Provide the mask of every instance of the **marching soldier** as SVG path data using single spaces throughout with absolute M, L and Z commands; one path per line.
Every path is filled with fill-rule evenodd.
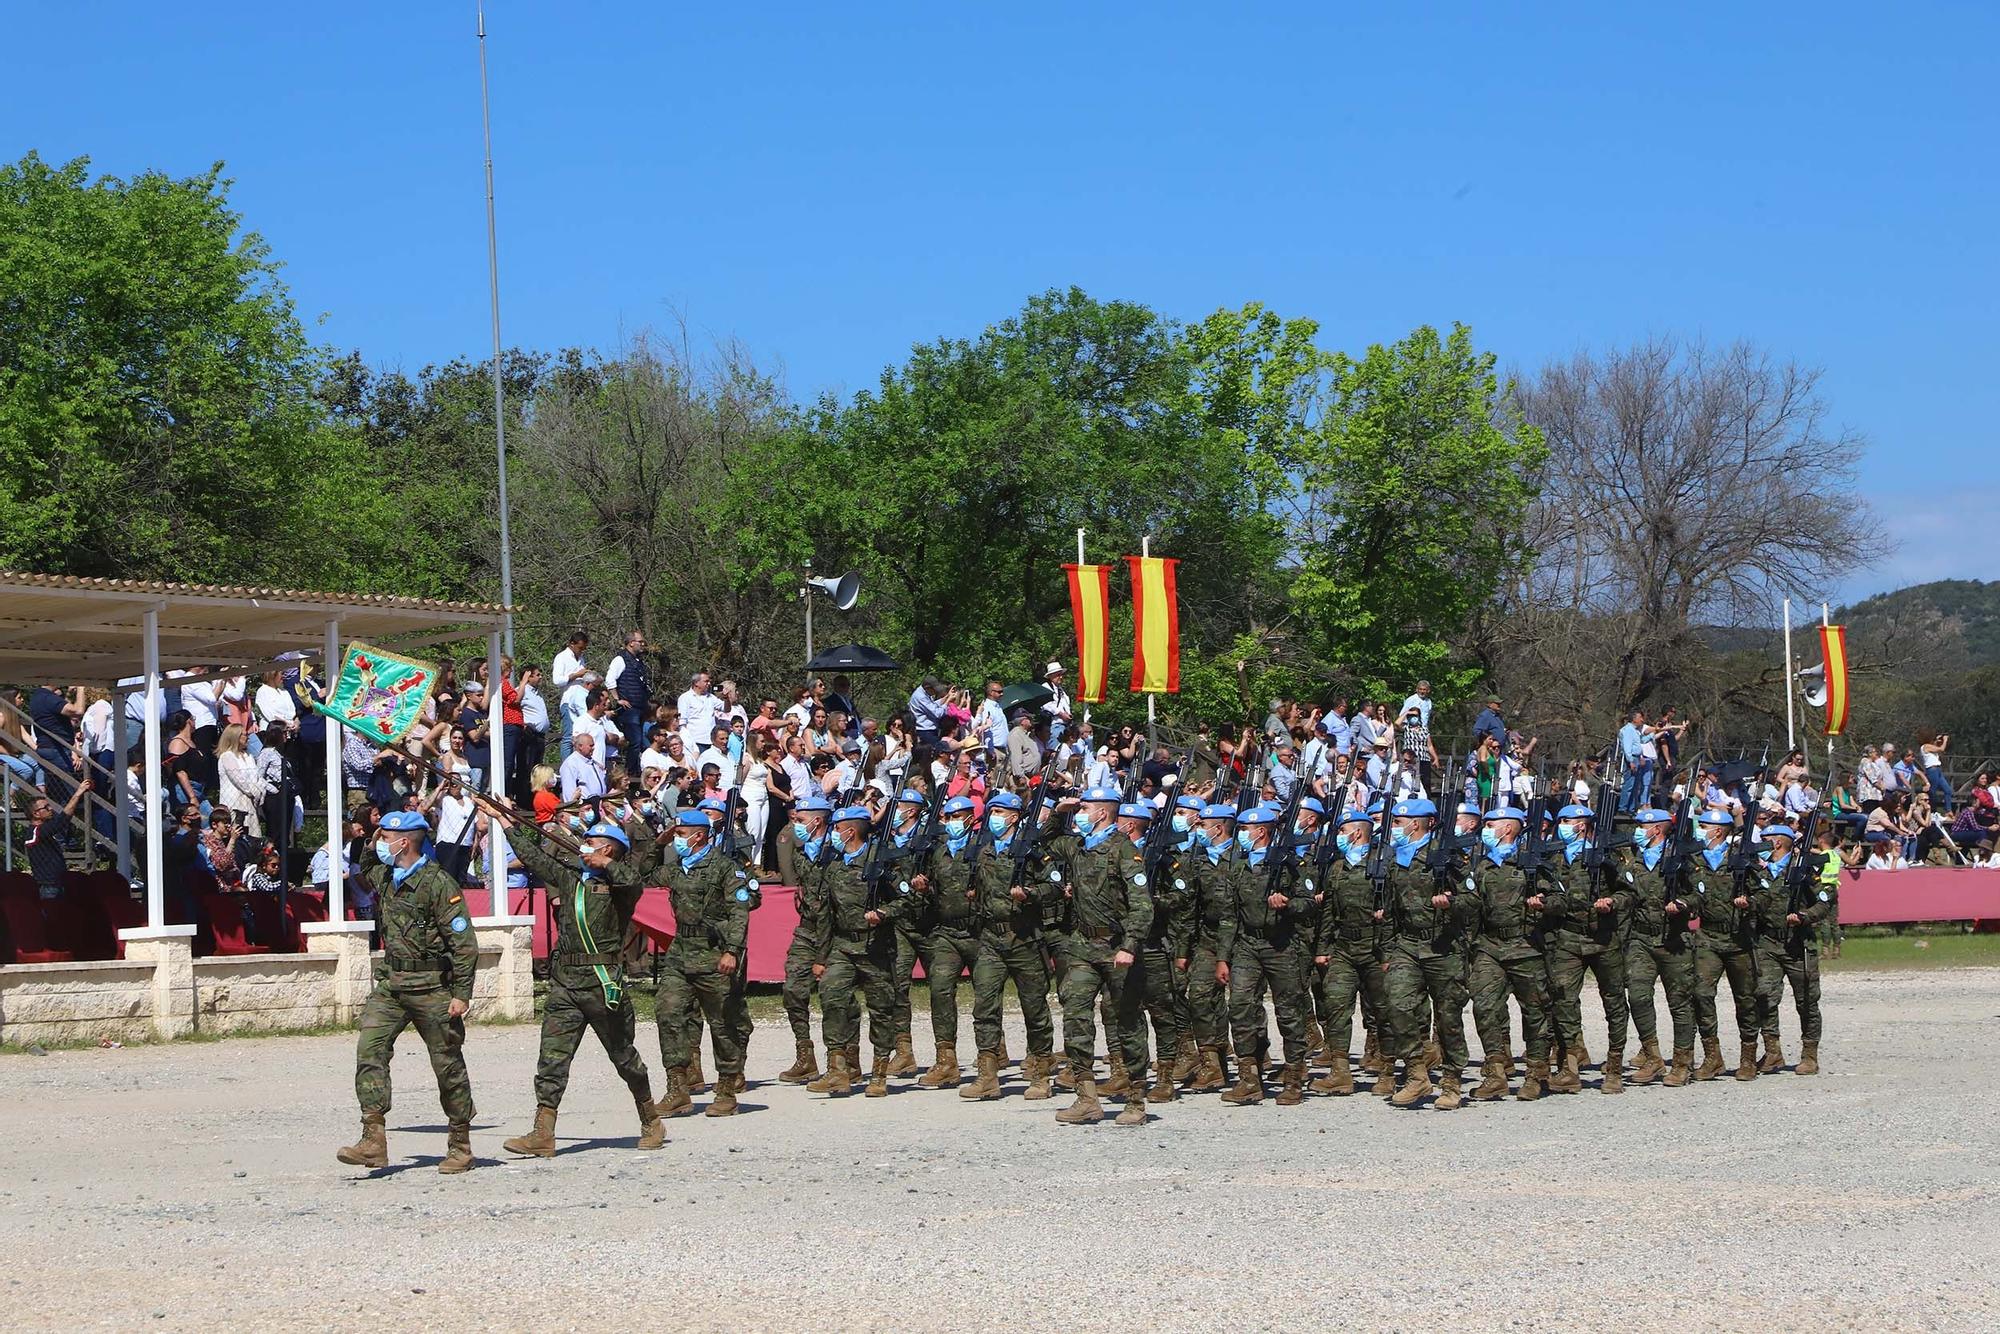
M 1238 821 L 1239 856 L 1232 857 L 1229 880 L 1230 910 L 1224 916 L 1218 933 L 1216 979 L 1228 988 L 1229 1010 L 1238 1071 L 1238 1083 L 1222 1095 L 1224 1101 L 1239 1106 L 1261 1101 L 1264 1095 L 1261 1063 L 1255 1055 L 1267 1033 L 1261 992 L 1266 984 L 1271 990 L 1284 1057 L 1278 1105 L 1302 1103 L 1307 1049 L 1306 1023 L 1310 1010 L 1296 941 L 1312 903 L 1312 895 L 1300 888 L 1297 862 L 1288 849 L 1272 847 L 1275 818 L 1262 807 L 1246 811 Z
M 469 1135 L 474 1106 L 462 1050 L 477 958 L 476 943 L 456 879 L 431 860 L 428 822 L 417 812 L 395 811 L 383 816 L 374 850 L 377 860 L 362 873 L 376 899 L 384 956 L 375 965 L 375 987 L 360 1014 L 355 1086 L 363 1120 L 359 1142 L 338 1150 L 337 1159 L 344 1164 L 381 1169 L 388 1164 L 384 1119 L 391 1106 L 390 1063 L 396 1039 L 407 1025 L 415 1027 L 429 1052 L 448 1126 L 447 1152 L 437 1170 L 444 1175 L 462 1173 L 474 1167 Z
M 1464 877 L 1464 867 L 1453 858 L 1447 877 L 1441 881 L 1426 864 L 1437 807 L 1428 799 L 1416 798 L 1395 803 L 1389 813 L 1397 822 L 1385 875 L 1394 931 L 1386 956 L 1384 1023 L 1391 1040 L 1384 1057 L 1404 1062 L 1404 1083 L 1390 1099 L 1395 1106 L 1412 1106 L 1433 1091 L 1424 1049 L 1427 1032 L 1434 1023 L 1439 1035 L 1443 1068 L 1435 1106 L 1444 1111 L 1462 1105 L 1461 1080 L 1469 1057 L 1464 1040 L 1465 975 L 1462 939 L 1467 908 L 1456 889 Z
M 1622 1067 L 1629 1020 L 1622 940 L 1634 897 L 1630 886 L 1611 879 L 1599 886 L 1597 869 L 1591 862 L 1596 820 L 1590 807 L 1571 803 L 1557 812 L 1561 859 L 1553 888 L 1544 893 L 1545 907 L 1557 926 L 1545 939 L 1561 1068 L 1549 1084 L 1553 1092 L 1576 1093 L 1581 1089 L 1580 1070 L 1587 1059 L 1581 1024 L 1581 987 L 1586 970 L 1594 977 L 1607 1019 L 1608 1049 L 1602 1068 L 1601 1093 L 1622 1093 Z
M 555 928 L 535 1085 L 536 1111 L 532 1132 L 503 1142 L 509 1153 L 552 1158 L 557 1150 L 554 1132 L 572 1061 L 585 1031 L 594 1031 L 633 1097 L 640 1123 L 639 1150 L 654 1150 L 665 1146 L 663 1122 L 653 1103 L 648 1073 L 635 1045 L 635 1016 L 626 988 L 618 942 L 623 939 L 642 892 L 642 879 L 626 861 L 630 838 L 618 825 L 602 823 L 589 830 L 577 866 L 544 852 L 532 836 L 509 839 L 521 864 L 544 883 Z M 511 832 L 522 827 L 504 819 L 501 826 Z
M 923 960 L 927 980 L 936 1057 L 934 1066 L 916 1081 L 924 1088 L 956 1087 L 961 1080 L 957 1052 L 958 1015 L 957 996 L 961 975 L 976 963 L 978 948 L 975 927 L 971 816 L 976 807 L 969 797 L 950 797 L 940 809 L 943 836 L 932 845 L 924 869 L 912 878 L 911 938 L 929 942 Z
M 1634 893 L 1632 932 L 1626 951 L 1626 973 L 1630 1011 L 1642 1049 L 1631 1080 L 1636 1085 L 1645 1085 L 1665 1074 L 1665 1086 L 1682 1087 L 1691 1077 L 1695 1026 L 1695 945 L 1685 867 L 1675 865 L 1669 856 L 1668 835 L 1674 816 L 1664 809 L 1648 808 L 1638 811 L 1634 845 L 1619 852 L 1621 876 Z M 1671 1069 L 1661 1060 L 1654 995 L 1656 979 L 1665 986 L 1672 1029 L 1673 1057 Z
M 1724 1070 L 1717 1005 L 1719 983 L 1726 974 L 1734 1003 L 1741 1055 L 1735 1078 L 1744 1082 L 1757 1076 L 1757 1042 L 1761 1027 L 1761 1001 L 1758 993 L 1751 904 L 1732 861 L 1732 818 L 1721 811 L 1709 810 L 1699 818 L 1705 842 L 1694 868 L 1696 917 L 1701 921 L 1696 946 L 1696 1017 L 1707 1049 L 1694 1077 L 1698 1080 L 1712 1080 Z
M 1304 896 L 1307 902 L 1294 939 L 1306 1000 L 1306 1047 L 1308 1060 L 1325 1051 L 1324 1017 L 1321 1012 L 1319 969 L 1315 962 L 1319 907 L 1317 895 L 1308 889 Z M 1324 835 L 1325 807 L 1317 797 L 1306 796 L 1299 801 L 1292 841 L 1294 867 L 1303 868 L 1312 864 L 1320 838 Z
M 718 850 L 707 813 L 692 809 L 677 816 L 673 844 L 664 871 L 676 923 L 676 934 L 664 957 L 657 998 L 663 1061 L 668 1071 L 668 1095 L 659 1108 L 664 1116 L 683 1115 L 692 1108 L 688 1076 L 690 1015 L 698 1008 L 705 1019 L 715 1050 L 717 1069 L 715 1095 L 705 1113 L 717 1117 L 736 1113 L 736 1094 L 742 1091 L 748 1016 L 744 993 L 749 915 L 759 901 L 759 886 L 740 865 Z
M 858 1044 L 858 1021 L 854 998 L 857 987 L 862 990 L 868 1011 L 868 1030 L 874 1057 L 865 1091 L 866 1097 L 886 1097 L 895 1026 L 892 974 L 896 955 L 894 921 L 904 910 L 906 895 L 878 902 L 867 872 L 871 815 L 865 806 L 848 806 L 834 812 L 834 853 L 822 869 L 825 919 L 814 929 L 821 951 L 813 970 L 820 981 L 824 1031 L 829 1056 L 827 1073 L 807 1086 L 808 1091 L 839 1095 L 851 1092 L 854 1072 L 847 1053 Z
M 1201 1064 L 1187 992 L 1189 979 L 1186 960 L 1196 919 L 1194 868 L 1202 853 L 1201 817 L 1205 804 L 1201 798 L 1184 792 L 1174 799 L 1174 809 L 1169 818 L 1169 849 L 1161 850 L 1157 860 L 1160 870 L 1152 877 L 1156 911 L 1149 939 L 1146 971 L 1149 1009 L 1155 1010 L 1155 1035 L 1160 1045 L 1159 1059 L 1166 1060 L 1172 1051 L 1166 1090 L 1161 1089 L 1158 1079 L 1148 1094 L 1149 1102 L 1174 1101 L 1180 1084 L 1193 1076 Z M 1166 1042 L 1158 1008 L 1165 1006 L 1173 1035 L 1171 1046 Z
M 1023 1097 L 1029 1100 L 1049 1099 L 1053 1057 L 1053 1027 L 1048 1003 L 1049 973 L 1041 934 L 1046 900 L 1061 895 L 1060 871 L 1046 865 L 1037 851 L 1017 860 L 1014 838 L 1028 836 L 1019 830 L 1022 802 L 1014 793 L 1002 791 L 989 801 L 986 836 L 974 851 L 972 876 L 978 931 L 977 953 L 973 966 L 973 1013 L 979 1068 L 976 1081 L 958 1090 L 962 1100 L 999 1098 L 1002 1039 L 1002 1005 L 1005 983 L 1013 980 L 1028 1035 L 1022 1072 L 1029 1082 Z
M 1064 1044 L 1077 1097 L 1056 1116 L 1062 1124 L 1091 1124 L 1103 1118 L 1094 1069 L 1097 1024 L 1094 1008 L 1101 993 L 1109 995 L 1113 1022 L 1106 1034 L 1108 1052 L 1122 1049 L 1127 1077 L 1122 1084 L 1107 1083 L 1105 1093 L 1125 1098 L 1116 1123 L 1125 1126 L 1143 1125 L 1147 1118 L 1144 1073 L 1148 1069 L 1146 1031 L 1141 1010 L 1146 986 L 1140 952 L 1150 931 L 1153 912 L 1142 852 L 1114 823 L 1120 807 L 1116 789 L 1096 788 L 1085 791 L 1072 834 L 1057 839 L 1056 857 L 1068 861 L 1069 928 L 1060 948 L 1066 963 L 1059 991 L 1064 1016 Z
M 1357 998 L 1367 998 L 1368 1006 L 1380 1014 L 1383 1000 L 1383 913 L 1376 907 L 1373 884 L 1365 870 L 1373 818 L 1380 809 L 1345 809 L 1334 832 L 1333 856 L 1321 859 L 1318 882 L 1307 886 L 1319 906 L 1314 961 L 1318 971 L 1323 1029 L 1329 1067 L 1327 1074 L 1312 1084 L 1313 1091 L 1338 1096 L 1351 1096 L 1355 1088 L 1348 1055 Z
M 1817 1052 L 1822 1020 L 1819 1002 L 1819 928 L 1837 915 L 1837 856 L 1834 877 L 1827 878 L 1819 865 L 1793 867 L 1794 859 L 1816 856 L 1797 847 L 1798 837 L 1789 826 L 1773 824 L 1764 831 L 1765 846 L 1771 850 L 1756 872 L 1757 966 L 1765 1055 L 1760 1071 L 1768 1074 L 1784 1067 L 1779 1031 L 1779 1017 L 1788 981 L 1801 1025 L 1804 1045 L 1796 1073 L 1807 1075 L 1818 1074 Z M 1795 870 L 1808 878 L 1803 904 L 1793 904 L 1790 877 Z
M 814 965 L 820 957 L 821 945 L 813 932 L 826 918 L 821 869 L 830 852 L 828 823 L 834 807 L 821 793 L 807 792 L 795 802 L 790 832 L 797 851 L 794 860 L 795 902 L 798 920 L 786 956 L 782 1001 L 795 1041 L 795 1062 L 778 1076 L 783 1083 L 807 1084 L 821 1077 L 811 1031 L 811 997 L 816 985 Z
M 1498 1100 L 1508 1094 L 1512 1047 L 1507 1002 L 1511 993 L 1520 1011 L 1526 1058 L 1525 1074 L 1517 1097 L 1524 1102 L 1539 1098 L 1550 1076 L 1546 986 L 1547 976 L 1540 939 L 1544 902 L 1534 878 L 1519 865 L 1519 847 L 1526 813 L 1504 803 L 1486 812 L 1481 851 L 1474 858 L 1479 924 L 1470 975 L 1471 999 L 1483 1053 L 1482 1081 L 1470 1096 L 1476 1101 Z
M 1220 951 L 1222 923 L 1233 914 L 1229 853 L 1234 839 L 1235 807 L 1217 802 L 1203 808 L 1200 855 L 1191 858 L 1192 874 L 1184 874 L 1192 899 L 1192 928 L 1182 944 L 1187 953 L 1175 961 L 1187 977 L 1189 1011 L 1201 1060 L 1188 1087 L 1190 1092 L 1214 1091 L 1226 1086 L 1224 1054 L 1229 1038 L 1226 985 L 1220 979 L 1216 966 L 1227 961 Z
M 897 1030 L 894 1051 L 887 1073 L 892 1077 L 918 1073 L 918 1066 L 914 1056 L 911 1024 L 912 1014 L 913 972 L 916 961 L 929 955 L 930 943 L 924 903 L 917 903 L 895 920 L 896 957 L 892 976 Z M 898 858 L 907 854 L 921 826 L 928 800 L 923 792 L 905 787 L 887 816 L 891 823 L 891 855 Z

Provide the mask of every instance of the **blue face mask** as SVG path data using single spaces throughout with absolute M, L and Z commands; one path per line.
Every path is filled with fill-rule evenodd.
M 690 855 L 692 851 L 691 843 L 686 836 L 676 835 L 673 841 L 673 847 L 676 854 L 684 859 Z
M 1178 814 L 1171 816 L 1171 826 L 1174 832 L 1180 834 L 1190 833 L 1191 823 L 1188 817 Z
M 1556 832 L 1559 839 L 1564 842 L 1573 842 L 1578 834 L 1574 822 L 1565 821 L 1557 824 Z
M 1491 827 L 1486 827 L 1481 830 L 1481 839 L 1485 846 L 1492 848 L 1497 848 L 1500 842 L 1498 831 Z
M 1634 830 L 1631 837 L 1634 844 L 1641 847 L 1647 846 L 1648 842 L 1647 831 L 1643 828 Z
M 1409 846 L 1412 841 L 1410 834 L 1405 828 L 1398 827 L 1391 833 L 1391 843 L 1393 847 L 1402 848 Z
M 1087 835 L 1093 831 L 1093 821 L 1089 815 L 1079 811 L 1072 818 L 1073 827 L 1078 834 Z
M 965 837 L 967 830 L 967 821 L 955 818 L 944 821 L 944 827 L 949 839 L 956 840 Z
M 384 839 L 378 839 L 374 845 L 374 852 L 380 862 L 384 864 L 393 864 L 394 859 L 389 842 Z
M 1345 854 L 1353 850 L 1355 841 L 1346 833 L 1338 833 L 1335 839 L 1335 847 L 1340 853 Z
M 1237 831 L 1236 840 L 1239 847 L 1246 851 L 1252 849 L 1252 839 L 1250 831 L 1246 829 Z
M 802 845 L 809 841 L 809 831 L 807 825 L 801 821 L 793 821 L 791 827 L 794 837 Z
M 990 832 L 994 837 L 1005 837 L 1010 826 L 1005 816 L 998 814 L 988 816 L 987 824 Z

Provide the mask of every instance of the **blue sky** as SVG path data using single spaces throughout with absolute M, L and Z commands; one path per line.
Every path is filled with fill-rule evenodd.
M 917 340 L 976 332 L 1042 289 L 1073 284 L 1189 319 L 1252 299 L 1321 321 L 1326 344 L 1351 349 L 1457 319 L 1515 367 L 1659 333 L 1744 338 L 1823 369 L 1832 418 L 1870 439 L 1863 480 L 1901 550 L 1836 593 L 1857 595 L 1929 577 L 1989 577 L 1999 392 L 1991 336 L 2000 212 L 1992 70 L 2000 6 L 1966 4 L 1687 5 L 1635 17 L 1622 6 L 1428 7 L 1424 17 L 1347 17 L 1339 6 L 532 4 L 499 0 L 488 9 L 504 315 L 510 344 L 606 346 L 684 314 L 696 339 L 738 338 L 800 397 L 867 386 Z M 319 338 L 408 369 L 488 347 L 477 54 L 471 0 L 331 5 L 66 3 L 15 12 L 3 148 L 124 174 L 149 166 L 186 174 L 226 160 L 240 210 L 272 243 Z

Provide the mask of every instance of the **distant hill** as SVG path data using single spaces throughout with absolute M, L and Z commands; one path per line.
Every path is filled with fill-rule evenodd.
M 1920 653 L 1927 673 L 1938 671 L 1959 670 L 2000 664 L 2000 581 L 1947 580 L 1918 584 L 1874 596 L 1836 611 L 1833 619 L 1847 626 L 1850 643 L 1874 647 L 1871 657 L 1901 657 L 1908 653 Z

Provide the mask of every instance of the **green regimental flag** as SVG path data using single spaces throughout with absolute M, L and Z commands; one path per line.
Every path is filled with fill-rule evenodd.
M 386 746 L 400 742 L 422 718 L 424 707 L 438 678 L 438 668 L 433 664 L 411 659 L 357 642 L 349 646 L 324 704 L 313 704 L 318 711 Z

